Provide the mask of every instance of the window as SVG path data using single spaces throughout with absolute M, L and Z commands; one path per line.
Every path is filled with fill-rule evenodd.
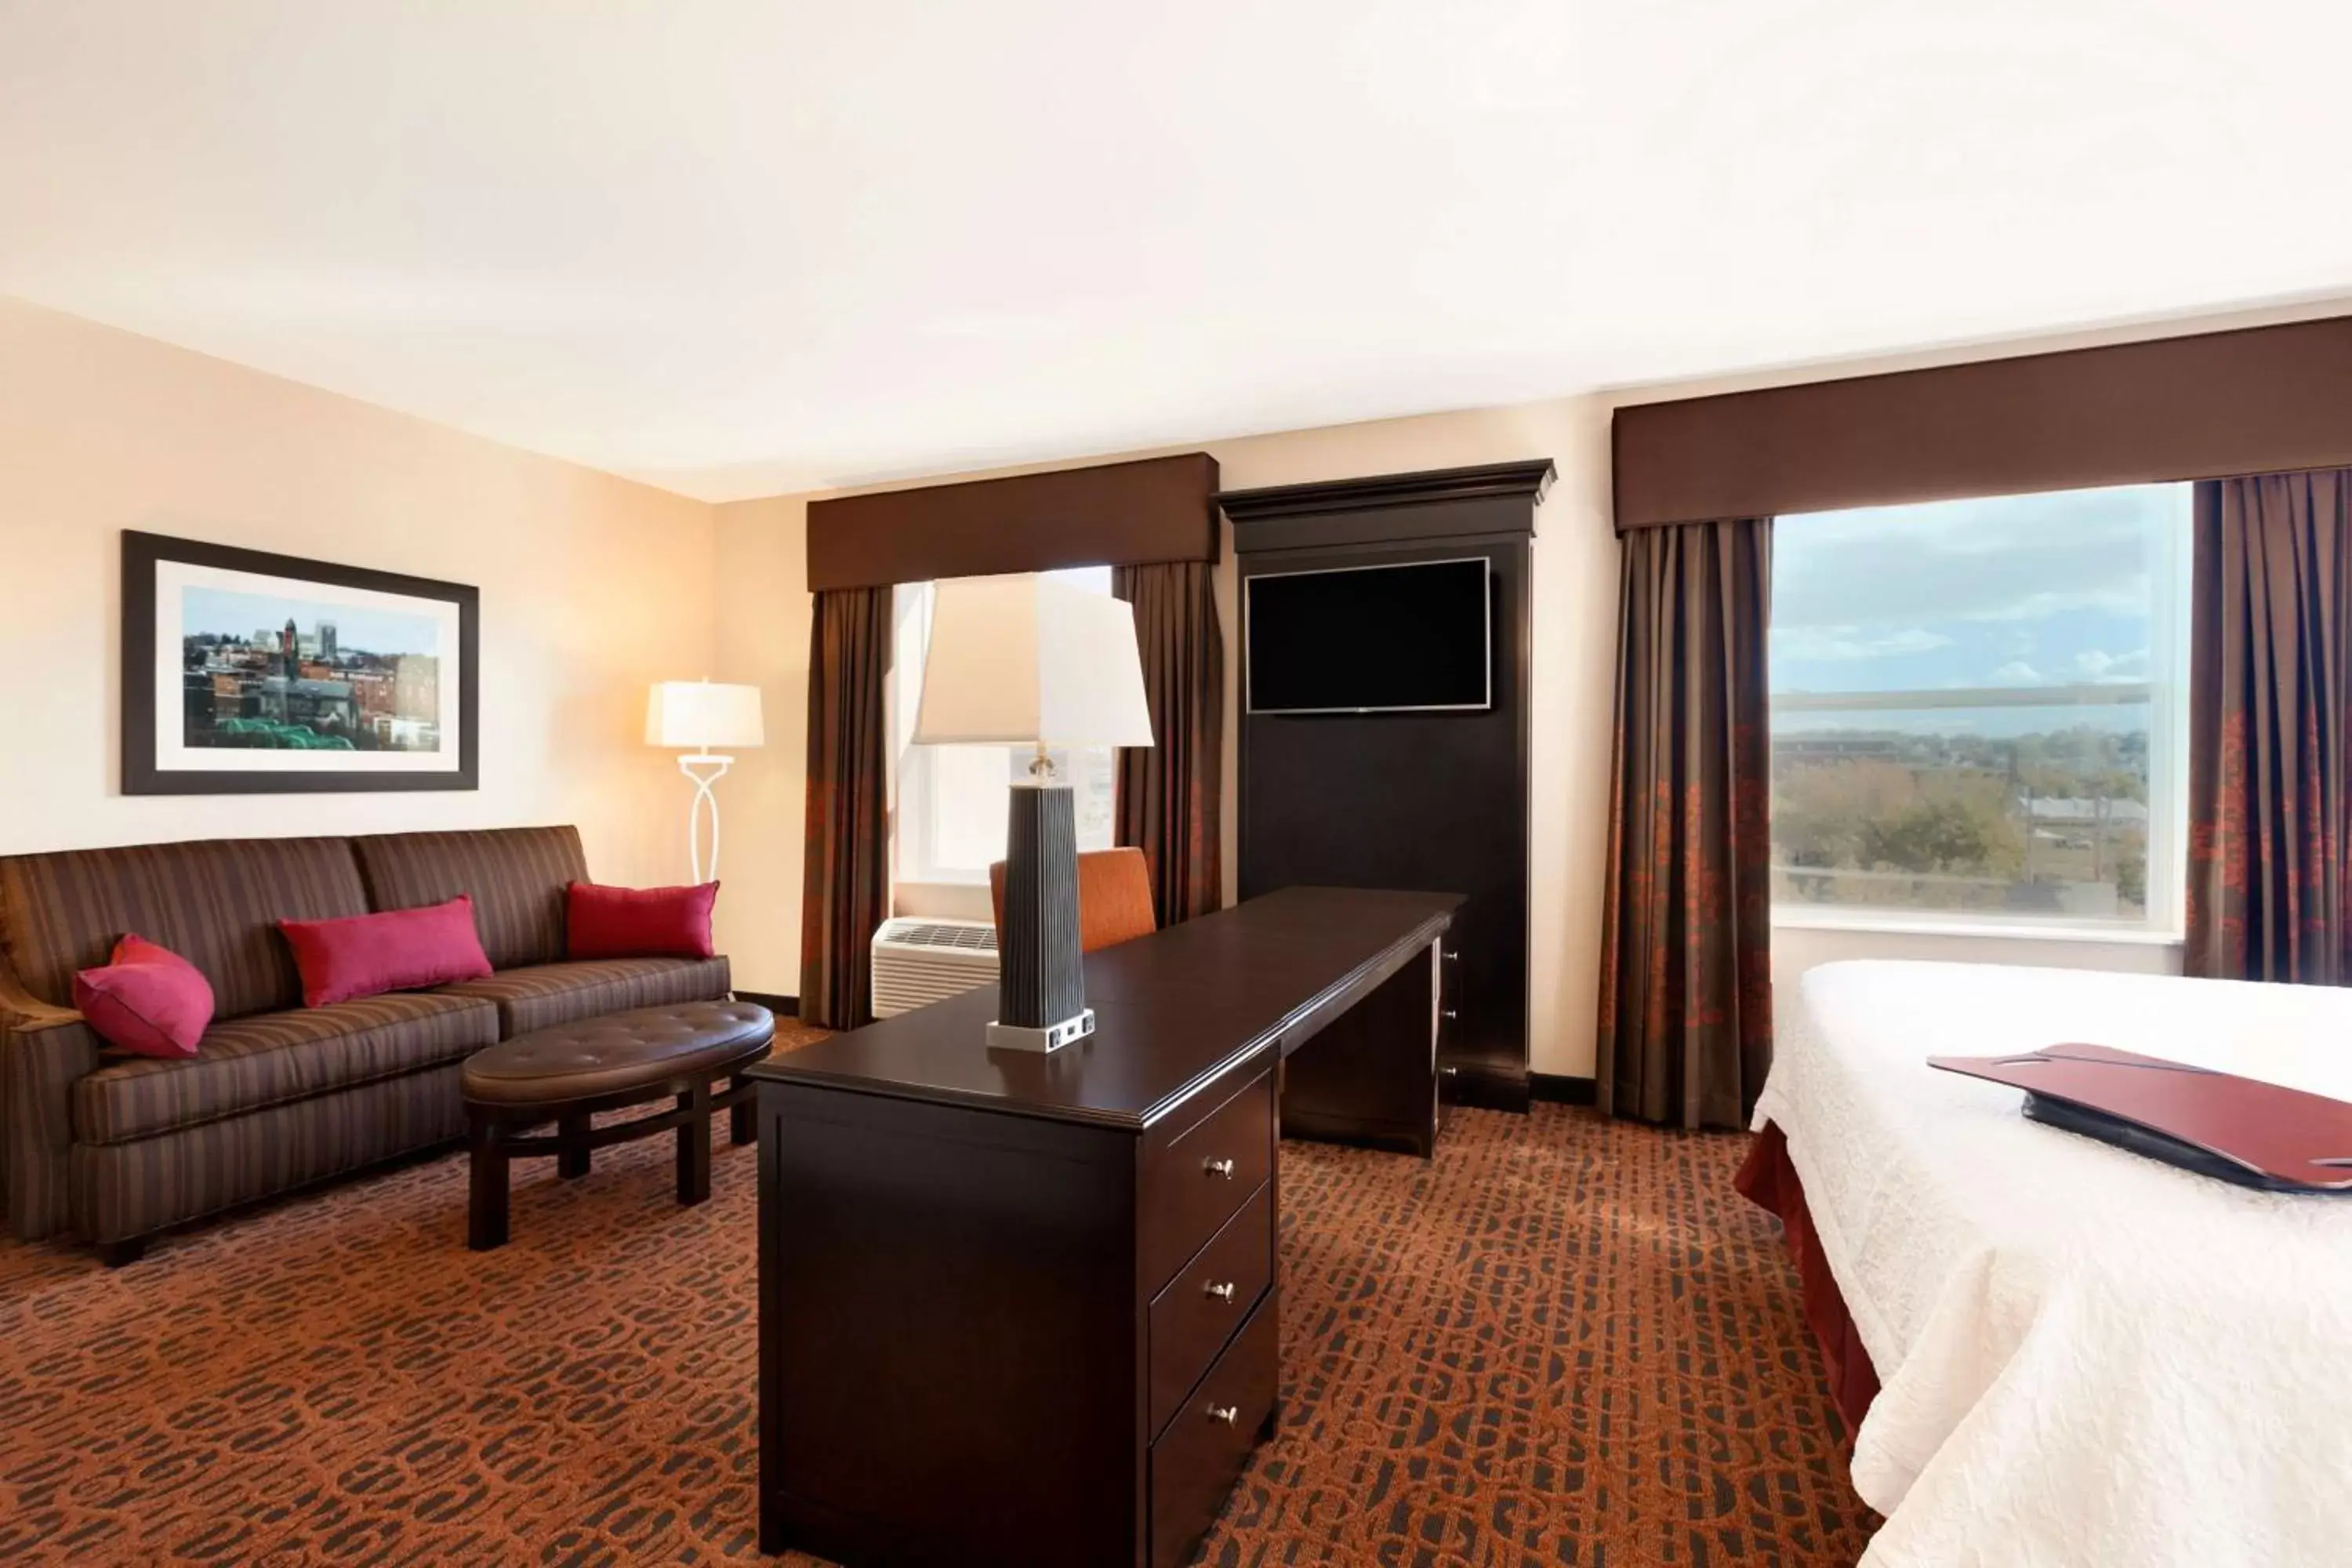
M 2183 871 L 2187 567 L 2190 487 L 2165 484 L 1782 517 L 1774 525 L 1771 627 L 1772 887 L 1777 920 L 1862 924 L 1916 919 L 2177 931 Z
M 1007 789 L 1027 776 L 1034 752 L 1030 748 L 979 745 L 917 746 L 911 741 L 918 714 L 928 642 L 932 584 L 900 585 L 893 595 L 894 647 L 888 693 L 894 791 L 895 880 L 901 884 L 951 886 L 985 884 L 990 866 L 1006 856 Z M 1109 747 L 1053 752 L 1059 777 L 1075 790 L 1077 847 L 1082 851 L 1112 847 L 1114 832 L 1115 751 Z M 1042 574 L 1097 593 L 1111 592 L 1109 566 L 1062 569 Z

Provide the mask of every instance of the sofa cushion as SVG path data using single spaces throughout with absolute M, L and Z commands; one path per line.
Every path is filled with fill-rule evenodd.
M 435 994 L 465 995 L 496 1003 L 503 1038 L 615 1011 L 725 998 L 732 984 L 728 958 L 720 956 L 708 959 L 638 958 L 551 963 L 499 972 L 488 979 L 460 983 Z
M 89 1241 L 105 1243 L 142 1234 L 460 1137 L 467 1128 L 458 1063 L 453 1063 L 290 1102 L 238 1117 L 120 1143 L 73 1145 L 68 1168 L 71 1229 Z M 202 1338 L 191 1333 L 184 1342 L 202 1354 Z
M 478 931 L 489 963 L 498 970 L 555 963 L 565 958 L 564 912 L 567 885 L 588 877 L 577 829 L 568 826 L 365 836 L 350 841 L 374 909 L 385 911 L 442 903 L 462 893 L 472 897 Z
M 635 889 L 575 882 L 569 889 L 567 917 L 567 958 L 575 961 L 633 957 L 672 957 L 706 959 L 715 955 L 711 918 L 719 884 L 714 881 L 693 886 Z
M 132 931 L 186 958 L 204 974 L 214 993 L 217 1020 L 294 1007 L 300 1001 L 299 977 L 275 922 L 282 919 L 327 919 L 369 912 L 368 895 L 348 840 L 341 838 L 205 840 L 0 858 L 0 944 L 18 983 L 37 999 L 54 1005 L 69 1006 L 75 973 L 105 964 L 117 940 Z
M 323 921 L 283 921 L 279 923 L 302 975 L 304 1006 L 313 1008 L 389 992 L 428 989 L 457 981 L 484 978 L 494 973 L 477 935 L 470 898 L 462 894 L 446 903 Z
M 74 990 L 75 1007 L 110 1047 L 138 1055 L 172 1058 L 194 1057 L 215 1013 L 214 995 L 201 971 L 171 951 L 131 932 L 116 944 L 109 965 L 78 972 Z
M 108 1064 L 77 1080 L 72 1087 L 73 1126 L 78 1142 L 111 1143 L 193 1126 L 454 1061 L 498 1040 L 498 1010 L 485 1000 L 436 992 L 380 995 L 319 1008 L 253 1016 L 216 1025 L 204 1036 L 196 1057 L 182 1059 L 139 1058 Z

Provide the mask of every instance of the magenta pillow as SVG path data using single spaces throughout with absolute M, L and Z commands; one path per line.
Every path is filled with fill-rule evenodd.
M 568 884 L 568 956 L 573 960 L 632 957 L 708 958 L 713 956 L 712 917 L 719 883 L 638 889 L 576 882 Z
M 132 933 L 118 941 L 108 965 L 78 972 L 73 985 L 74 1005 L 97 1034 L 110 1045 L 142 1056 L 173 1058 L 193 1058 L 213 1015 L 216 1000 L 206 978 L 194 964 L 171 951 Z
M 388 992 L 416 989 L 488 976 L 493 973 L 477 934 L 470 897 L 463 894 L 442 904 L 360 916 L 311 921 L 278 921 L 291 950 L 302 982 L 305 1005 L 314 1007 Z

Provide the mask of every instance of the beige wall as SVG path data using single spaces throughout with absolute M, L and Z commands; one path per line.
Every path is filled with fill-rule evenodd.
M 1590 1075 L 1598 973 L 1600 888 L 1605 834 L 1616 585 L 1616 547 L 1609 522 L 1606 406 L 1598 400 L 1580 398 L 1204 443 L 1220 462 L 1223 485 L 1235 489 L 1549 456 L 1560 476 L 1538 514 L 1533 591 L 1532 1056 L 1537 1071 Z M 719 508 L 719 663 L 730 679 L 756 679 L 768 689 L 772 745 L 740 765 L 730 804 L 728 897 L 722 900 L 722 935 L 745 985 L 762 990 L 797 992 L 803 817 L 803 715 L 782 721 L 787 706 L 804 703 L 809 627 L 804 564 L 805 496 L 735 503 Z M 1238 658 L 1228 653 L 1226 798 L 1232 800 Z M 1220 573 L 1221 610 L 1230 646 L 1236 625 L 1230 547 Z M 1228 811 L 1224 847 L 1228 889 L 1234 884 L 1234 820 Z
M 717 508 L 717 658 L 720 679 L 760 685 L 763 693 L 766 745 L 742 754 L 720 789 L 726 826 L 717 921 L 719 943 L 731 958 L 737 984 L 747 989 L 788 995 L 799 993 L 808 665 L 812 600 L 806 586 L 805 498 L 787 497 L 731 503 Z
M 686 786 L 668 756 L 642 744 L 645 689 L 654 679 L 701 676 L 714 660 L 715 512 L 709 505 L 501 446 L 134 335 L 0 298 L 0 853 L 149 840 L 573 822 L 583 829 L 593 874 L 628 884 L 683 879 Z M 117 785 L 119 533 L 129 528 L 467 583 L 481 588 L 481 788 L 476 792 L 268 796 L 124 797 Z

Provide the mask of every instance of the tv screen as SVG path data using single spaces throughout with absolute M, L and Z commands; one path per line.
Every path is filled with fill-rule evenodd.
M 1492 705 L 1489 563 L 1478 557 L 1389 566 L 1253 575 L 1245 580 L 1246 708 L 1253 714 L 1486 709 Z

